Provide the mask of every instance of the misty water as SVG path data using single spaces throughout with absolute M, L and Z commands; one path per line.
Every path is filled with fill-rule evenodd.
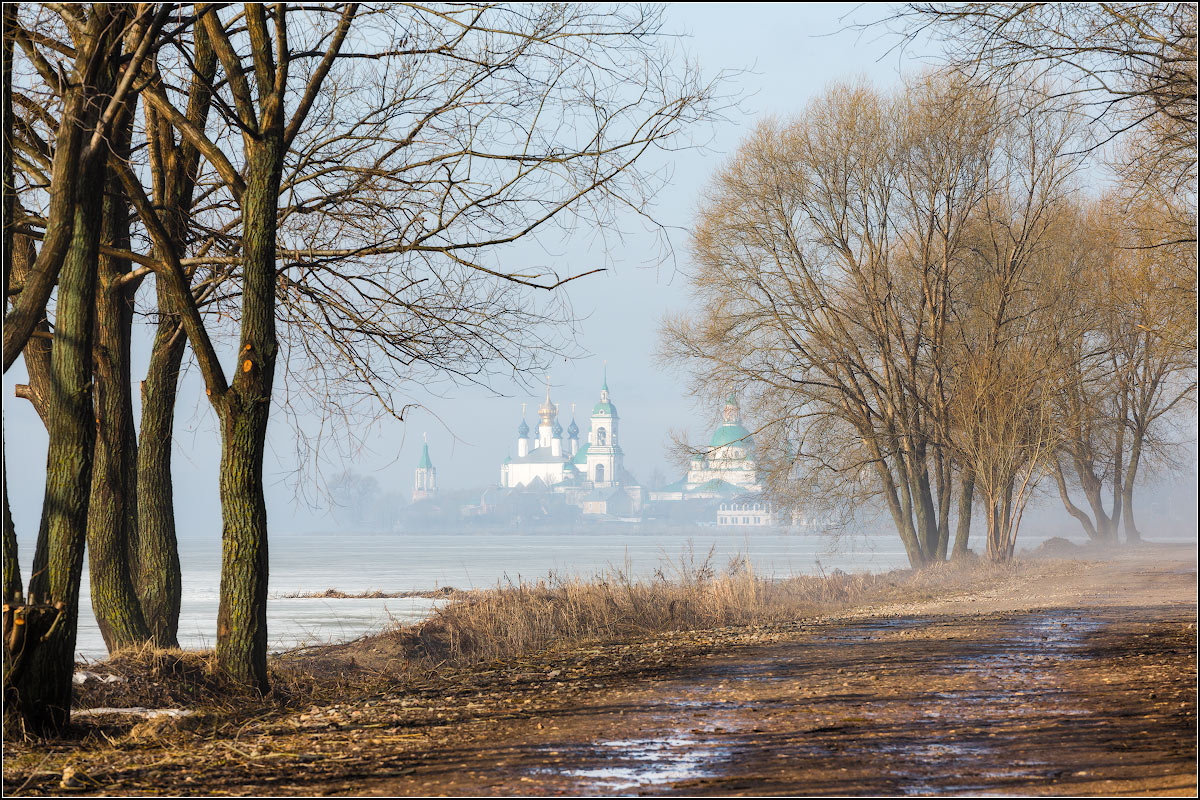
M 838 570 L 879 572 L 908 566 L 905 553 L 895 532 L 831 535 L 805 530 L 759 530 L 704 528 L 667 532 L 584 527 L 565 533 L 540 532 L 334 533 L 273 534 L 270 541 L 269 646 L 275 652 L 304 645 L 343 641 L 383 629 L 394 622 L 411 623 L 427 616 L 439 601 L 425 598 L 367 599 L 293 598 L 284 595 L 336 589 L 348 593 L 493 587 L 510 581 L 535 580 L 552 574 L 585 577 L 616 569 L 647 579 L 660 569 L 670 578 L 681 559 L 699 565 L 712 550 L 711 565 L 720 572 L 739 554 L 747 557 L 757 575 L 778 578 Z M 190 538 L 180 540 L 183 592 L 179 634 L 184 648 L 209 648 L 214 644 L 219 592 L 220 541 Z M 107 654 L 93 615 L 85 566 L 77 647 L 79 658 L 100 659 Z M 1046 536 L 1029 536 L 1020 543 L 1033 548 Z M 22 557 L 32 553 L 32 545 L 22 542 Z

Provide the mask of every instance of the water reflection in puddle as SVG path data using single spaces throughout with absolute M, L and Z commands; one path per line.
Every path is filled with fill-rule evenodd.
M 1015 718 L 1027 722 L 1065 716 L 1082 716 L 1092 713 L 1067 691 L 1046 682 L 1055 664 L 1085 657 L 1082 650 L 1085 638 L 1104 626 L 1097 620 L 1070 613 L 1041 613 L 1008 621 L 1000 626 L 1000 634 L 976 645 L 981 651 L 963 653 L 934 668 L 937 672 L 974 675 L 979 682 L 978 688 L 929 694 L 930 707 L 922 713 L 933 724 L 956 716 L 969 706 L 997 721 Z M 1049 762 L 1033 760 L 1016 760 L 998 767 L 994 742 L 939 742 L 923 743 L 910 741 L 877 747 L 893 756 L 892 776 L 900 780 L 898 790 L 906 795 L 935 793 L 968 794 L 994 793 L 1003 789 L 996 784 L 1045 776 Z M 943 765 L 950 770 L 944 775 L 930 769 L 931 764 Z M 954 778 L 973 778 L 971 783 L 956 783 Z M 1000 687 L 993 691 L 982 687 L 993 685 Z
M 594 788 L 613 793 L 630 792 L 640 788 L 660 786 L 717 775 L 717 765 L 728 757 L 728 748 L 685 734 L 677 734 L 660 738 L 612 740 L 597 743 L 585 761 L 594 759 L 598 765 L 559 770 L 539 769 L 539 773 L 553 773 L 585 780 Z

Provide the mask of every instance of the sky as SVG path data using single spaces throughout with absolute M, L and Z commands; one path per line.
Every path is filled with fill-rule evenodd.
M 653 360 L 659 323 L 665 312 L 687 310 L 687 228 L 705 183 L 760 118 L 794 114 L 832 81 L 864 77 L 885 90 L 934 54 L 911 48 L 906 53 L 888 52 L 895 41 L 875 32 L 861 33 L 845 29 L 853 21 L 866 21 L 885 14 L 887 7 L 853 4 L 675 4 L 666 9 L 667 30 L 681 36 L 680 45 L 709 75 L 732 71 L 726 90 L 741 95 L 741 106 L 713 129 L 704 148 L 656 156 L 673 177 L 655 199 L 654 216 L 667 224 L 673 258 L 655 265 L 658 243 L 632 221 L 624 236 L 608 238 L 606 253 L 595 253 L 598 239 L 583 232 L 552 254 L 561 274 L 607 263 L 609 271 L 568 284 L 566 291 L 578 317 L 578 345 L 589 355 L 549 369 L 550 393 L 568 425 L 573 402 L 581 430 L 587 431 L 587 413 L 598 396 L 606 364 L 612 400 L 618 408 L 626 468 L 646 483 L 657 470 L 672 481 L 679 471 L 670 458 L 670 431 L 685 429 L 693 440 L 705 440 L 715 410 L 698 407 L 688 395 L 686 376 L 662 369 Z M 488 390 L 477 387 L 443 390 L 438 397 L 415 386 L 403 390 L 422 406 L 400 421 L 388 418 L 363 431 L 369 445 L 324 459 L 323 476 L 331 479 L 344 468 L 375 478 L 385 491 L 407 494 L 426 438 L 443 490 L 497 484 L 502 460 L 515 450 L 522 403 L 528 403 L 527 420 L 536 425 L 536 408 L 546 393 L 542 375 L 525 385 L 499 380 Z M 184 376 L 177 413 L 174 469 L 177 514 L 181 536 L 220 536 L 220 514 L 217 496 L 218 436 L 195 367 Z M 330 529 L 333 524 L 321 501 L 320 482 L 310 471 L 299 472 L 294 432 L 281 414 L 272 420 L 265 474 L 272 534 Z M 25 379 L 19 364 L 4 377 L 4 418 L 8 465 L 37 464 L 37 468 L 9 470 L 8 485 L 18 532 L 25 541 L 37 523 L 42 493 L 45 433 L 28 402 L 13 399 L 13 386 Z M 529 258 L 544 264 L 547 252 L 531 248 Z M 145 346 L 133 373 L 145 372 Z

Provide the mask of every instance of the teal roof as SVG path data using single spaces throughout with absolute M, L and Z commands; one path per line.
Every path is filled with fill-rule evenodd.
M 742 488 L 721 479 L 715 478 L 695 487 L 690 493 L 718 493 L 726 495 L 735 495 L 745 492 Z
M 734 444 L 740 444 L 747 447 L 752 446 L 753 442 L 749 431 L 740 424 L 732 423 L 727 423 L 718 428 L 710 438 L 710 447 L 716 448 Z
M 589 443 L 586 443 L 581 446 L 572 460 L 571 463 L 576 464 L 586 464 L 586 458 L 590 445 Z
M 594 416 L 601 415 L 617 417 L 616 409 L 614 405 L 606 399 L 609 392 L 609 388 L 607 382 L 607 368 L 605 364 L 604 373 L 604 377 L 601 394 L 602 400 L 594 406 L 592 414 Z
M 418 466 L 421 469 L 432 469 L 433 467 L 430 457 L 427 443 L 424 444 L 422 456 Z

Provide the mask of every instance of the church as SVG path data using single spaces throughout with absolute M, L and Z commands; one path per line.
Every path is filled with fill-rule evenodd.
M 689 501 L 706 501 L 716 504 L 716 525 L 721 526 L 758 527 L 779 525 L 779 520 L 769 504 L 762 497 L 763 486 L 760 480 L 752 435 L 743 424 L 736 397 L 730 394 L 723 409 L 722 423 L 712 434 L 707 447 L 699 448 L 691 460 L 687 474 L 677 481 L 649 494 L 655 503 L 681 503 Z
M 626 516 L 639 513 L 642 505 L 642 489 L 624 467 L 619 430 L 619 416 L 605 377 L 597 401 L 592 409 L 586 442 L 580 443 L 580 429 L 573 417 L 565 432 L 559 419 L 559 406 L 551 400 L 548 381 L 544 403 L 538 408 L 538 426 L 532 430 L 526 421 L 524 405 L 516 445 L 516 456 L 509 455 L 501 466 L 500 485 L 503 489 L 532 491 L 545 490 L 566 495 L 567 503 L 580 507 L 584 514 L 595 515 Z

